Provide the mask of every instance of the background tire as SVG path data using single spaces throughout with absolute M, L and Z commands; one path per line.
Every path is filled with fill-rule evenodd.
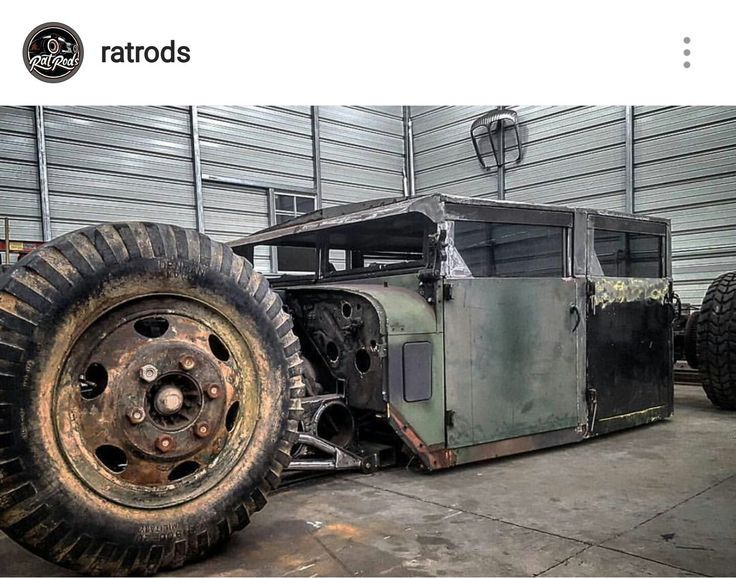
M 706 395 L 714 405 L 726 410 L 736 410 L 736 272 L 731 272 L 722 275 L 712 282 L 705 295 L 699 314 L 697 326 L 697 354 L 700 375 Z
M 13 539 L 40 556 L 71 569 L 88 574 L 152 574 L 204 556 L 248 523 L 251 515 L 265 505 L 267 493 L 277 486 L 283 468 L 288 465 L 301 411 L 299 398 L 304 392 L 298 340 L 293 333 L 291 320 L 263 276 L 226 246 L 188 229 L 149 223 L 120 223 L 86 228 L 60 237 L 29 255 L 0 277 L 0 527 Z M 219 459 L 201 466 L 200 471 L 171 483 L 173 490 L 124 481 L 104 467 L 90 467 L 88 450 L 72 452 L 66 441 L 94 412 L 79 410 L 74 421 L 54 409 L 63 403 L 87 404 L 80 396 L 83 386 L 102 382 L 92 375 L 67 378 L 65 371 L 97 324 L 109 319 L 123 329 L 137 309 L 153 306 L 151 299 L 165 299 L 164 315 L 184 324 L 219 323 L 227 339 L 242 339 L 246 347 L 231 346 L 233 355 L 241 356 L 246 368 L 222 368 L 222 375 L 242 375 L 242 379 L 231 378 L 222 399 L 241 394 L 256 402 L 252 421 L 244 411 L 209 425 L 227 422 L 228 430 L 207 442 L 223 448 Z M 144 380 L 128 379 L 122 369 L 110 368 L 110 386 L 90 402 L 109 409 L 104 396 L 115 394 L 114 378 L 119 387 L 141 387 L 141 396 L 152 394 Z M 135 441 L 142 430 L 116 431 L 130 424 L 121 417 L 115 432 L 106 420 L 99 421 L 100 432 Z M 145 448 L 151 455 L 131 449 L 130 458 L 139 464 L 172 458 L 155 455 L 155 447 Z M 175 311 L 180 301 L 188 307 L 211 310 L 213 321 Z M 142 353 L 151 353 L 146 347 L 168 348 L 142 336 L 136 345 Z M 93 483 L 101 475 L 118 494 Z M 192 343 L 174 342 L 170 343 L 200 352 Z M 214 462 L 231 464 L 230 469 L 214 470 Z M 209 402 L 200 390 L 197 403 Z M 213 397 L 211 412 L 219 411 Z
M 699 366 L 697 355 L 697 328 L 699 311 L 694 311 L 688 318 L 686 322 L 683 339 L 684 341 L 683 351 L 685 359 L 690 367 L 697 370 Z

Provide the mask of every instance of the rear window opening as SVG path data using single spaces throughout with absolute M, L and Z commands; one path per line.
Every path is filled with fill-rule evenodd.
M 659 278 L 664 275 L 663 266 L 663 246 L 664 237 L 659 235 L 618 231 L 595 228 L 594 233 L 594 241 L 589 270 L 589 274 L 618 277 Z

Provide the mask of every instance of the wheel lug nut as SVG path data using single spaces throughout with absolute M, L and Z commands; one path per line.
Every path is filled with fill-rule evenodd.
M 216 399 L 220 396 L 221 392 L 221 387 L 215 384 L 212 384 L 207 387 L 206 392 L 208 396 L 212 399 Z
M 179 363 L 181 368 L 186 371 L 190 371 L 193 370 L 196 364 L 194 357 L 190 355 L 185 355 L 180 358 Z
M 143 409 L 139 407 L 133 407 L 128 410 L 127 415 L 130 422 L 135 425 L 139 424 L 143 422 L 145 418 L 145 413 Z
M 195 428 L 195 435 L 200 438 L 206 437 L 209 433 L 209 426 L 207 422 L 199 422 Z
M 147 364 L 142 366 L 139 373 L 142 380 L 147 383 L 151 383 L 157 379 L 159 374 L 158 370 L 153 364 Z
M 175 443 L 172 437 L 168 435 L 161 435 L 156 440 L 155 445 L 158 450 L 163 453 L 167 453 L 175 448 Z

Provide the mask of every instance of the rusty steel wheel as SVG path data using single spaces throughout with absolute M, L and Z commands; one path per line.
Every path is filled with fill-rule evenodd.
M 258 400 L 254 362 L 243 339 L 232 324 L 217 311 L 187 299 L 146 297 L 105 313 L 90 326 L 72 347 L 62 372 L 54 409 L 56 430 L 64 455 L 78 476 L 93 489 L 108 499 L 128 506 L 152 508 L 173 505 L 196 497 L 218 483 L 234 467 L 246 446 L 227 443 L 232 439 L 249 439 L 256 421 Z
M 252 513 L 261 508 L 288 461 L 301 409 L 298 398 L 303 394 L 299 346 L 281 302 L 262 276 L 230 249 L 195 232 L 151 223 L 128 223 L 86 228 L 62 237 L 34 252 L 0 278 L 0 526 L 9 536 L 41 556 L 75 570 L 93 574 L 150 574 L 203 556 L 247 524 Z

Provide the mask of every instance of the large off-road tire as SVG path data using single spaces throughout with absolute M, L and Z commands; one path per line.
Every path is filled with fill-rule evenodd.
M 713 404 L 723 409 L 736 410 L 736 272 L 730 272 L 720 276 L 711 284 L 705 295 L 699 314 L 697 328 L 697 355 L 700 374 L 705 392 Z
M 202 557 L 248 523 L 251 515 L 262 508 L 288 462 L 300 415 L 303 390 L 299 344 L 280 300 L 263 277 L 229 248 L 191 230 L 151 223 L 124 223 L 85 228 L 61 237 L 30 254 L 0 277 L 0 527 L 12 538 L 41 557 L 86 574 L 150 574 Z

